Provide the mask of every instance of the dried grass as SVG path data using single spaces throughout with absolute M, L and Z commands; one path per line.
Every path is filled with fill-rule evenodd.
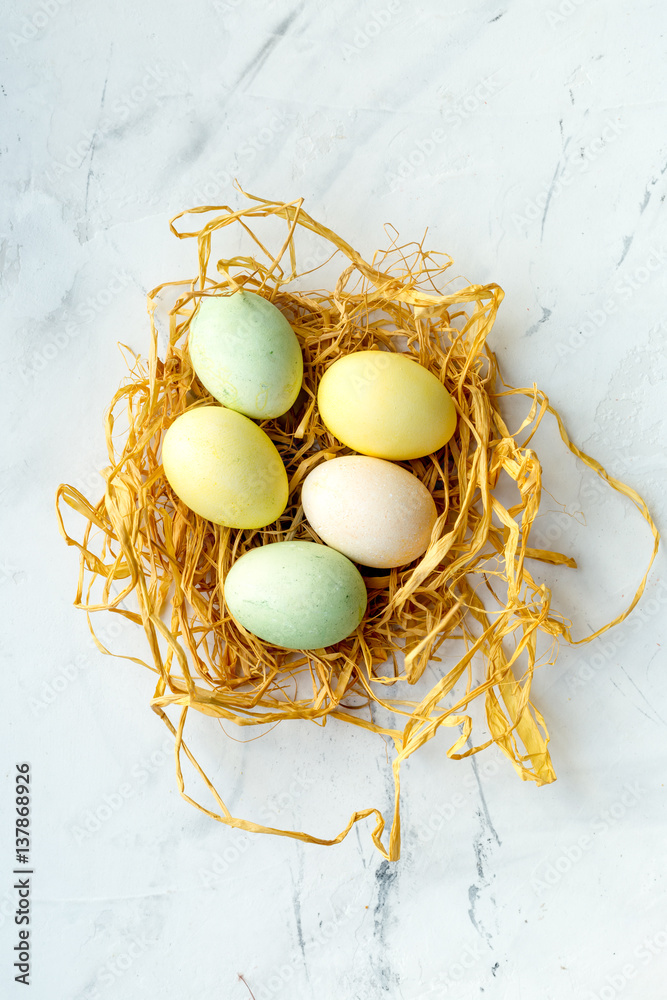
M 574 566 L 574 561 L 559 553 L 531 548 L 529 538 L 541 497 L 541 466 L 529 443 L 545 413 L 554 414 L 566 447 L 633 502 L 654 532 L 654 558 L 659 538 L 643 499 L 570 443 L 562 423 L 540 389 L 505 387 L 486 341 L 504 294 L 495 283 L 448 290 L 449 258 L 418 245 L 392 246 L 368 263 L 335 233 L 311 219 L 298 203 L 276 203 L 248 196 L 250 204 L 235 212 L 227 206 L 203 206 L 177 216 L 170 225 L 176 237 L 197 239 L 200 275 L 193 281 L 170 282 L 150 292 L 151 344 L 147 362 L 133 357 L 130 377 L 113 398 L 105 423 L 109 456 L 104 497 L 94 505 L 68 484 L 58 490 L 58 518 L 63 536 L 82 553 L 75 605 L 88 611 L 110 610 L 144 627 L 151 656 L 156 683 L 152 706 L 174 735 L 178 785 L 184 797 L 213 818 L 230 826 L 328 845 L 340 842 L 358 820 L 374 815 L 373 841 L 384 857 L 394 861 L 400 854 L 399 765 L 445 726 L 456 735 L 446 755 L 458 760 L 496 743 L 523 779 L 542 784 L 555 780 L 544 719 L 529 698 L 537 662 L 554 663 L 559 639 L 573 643 L 568 622 L 551 608 L 549 588 L 533 579 L 526 560 Z M 455 401 L 459 419 L 455 436 L 440 453 L 402 464 L 426 484 L 440 513 L 427 551 L 419 561 L 383 575 L 368 575 L 369 599 L 366 617 L 355 633 L 333 648 L 297 653 L 270 646 L 239 627 L 224 609 L 224 581 L 231 564 L 250 547 L 285 539 L 318 539 L 303 518 L 299 491 L 307 472 L 324 459 L 349 452 L 321 424 L 316 405 L 318 380 L 329 365 L 350 350 L 407 350 L 444 383 Z M 300 340 L 304 359 L 304 388 L 290 413 L 261 425 L 276 444 L 287 469 L 291 489 L 288 506 L 278 521 L 259 531 L 220 528 L 194 514 L 171 492 L 159 462 L 164 430 L 187 408 L 212 401 L 193 373 L 187 353 L 187 330 L 199 298 L 241 286 L 262 293 L 285 313 Z M 232 816 L 183 738 L 189 709 L 246 727 L 297 718 L 323 724 L 331 717 L 388 737 L 394 745 L 395 808 L 387 847 L 382 842 L 385 819 L 377 808 L 355 812 L 343 831 L 331 839 L 271 828 Z M 298 234 L 307 229 L 348 260 L 333 292 L 296 290 Z M 254 255 L 219 260 L 211 276 L 212 236 L 228 226 L 242 227 L 254 242 Z M 215 808 L 205 808 L 186 792 L 182 766 L 184 753 L 212 793 Z M 500 413 L 500 399 L 511 394 L 525 397 L 528 414 L 517 432 L 511 434 Z M 156 309 L 169 288 L 178 295 L 169 315 L 169 343 L 165 358 L 159 357 Z M 285 220 L 287 233 L 274 254 L 257 235 L 258 221 L 270 217 Z M 483 698 L 489 737 L 471 746 L 471 702 Z M 82 515 L 86 523 L 81 542 L 66 533 L 60 502 Z M 425 697 L 409 699 L 430 662 L 440 677 Z M 507 508 L 494 492 L 504 471 L 514 484 L 515 502 Z M 648 570 L 626 612 L 580 642 L 588 642 L 629 615 L 643 591 Z M 174 225 L 188 214 L 209 219 L 201 229 L 182 233 Z M 537 653 L 539 636 L 552 640 L 547 655 Z M 369 705 L 396 722 L 383 725 Z M 125 416 L 127 429 L 117 434 L 115 426 Z M 168 709 L 179 711 L 174 725 Z M 439 652 L 453 665 L 444 668 Z

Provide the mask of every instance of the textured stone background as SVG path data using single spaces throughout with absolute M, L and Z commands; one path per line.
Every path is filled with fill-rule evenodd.
M 33 0 L 6 12 L 2 79 L 3 487 L 2 595 L 4 611 L 0 837 L 0 971 L 2 996 L 22 996 L 10 967 L 14 935 L 12 792 L 15 760 L 31 760 L 34 773 L 33 1000 L 247 999 L 242 973 L 258 1000 L 469 1000 L 659 1000 L 667 969 L 665 886 L 665 559 L 656 561 L 643 602 L 627 622 L 589 646 L 563 650 L 557 664 L 537 676 L 534 693 L 550 727 L 557 783 L 541 790 L 521 783 L 505 759 L 492 752 L 458 763 L 447 760 L 444 735 L 416 754 L 404 771 L 403 858 L 391 867 L 374 850 L 366 824 L 335 849 L 228 831 L 188 806 L 178 795 L 166 732 L 150 710 L 151 676 L 129 662 L 100 655 L 90 644 L 84 615 L 72 608 L 78 561 L 58 536 L 52 505 L 56 485 L 68 480 L 95 498 L 105 457 L 102 413 L 125 370 L 116 342 L 147 349 L 146 290 L 194 272 L 194 247 L 169 235 L 169 216 L 195 203 L 241 203 L 232 178 L 254 194 L 286 200 L 304 195 L 306 209 L 367 254 L 386 243 L 384 223 L 452 254 L 457 272 L 474 282 L 497 281 L 507 292 L 491 342 L 509 382 L 541 386 L 560 410 L 575 441 L 645 495 L 659 525 L 665 523 L 665 115 L 665 12 L 661 3 L 584 0 L 286 2 L 203 0 L 107 4 Z M 390 777 L 382 742 L 331 724 L 325 730 L 282 726 L 250 745 L 232 742 L 208 719 L 193 720 L 194 734 L 236 814 L 332 836 L 356 807 L 391 805 Z M 580 570 L 540 570 L 581 637 L 624 609 L 650 555 L 649 531 L 629 503 L 605 490 L 566 453 L 549 426 L 537 441 L 547 488 L 539 530 L 548 543 L 576 556 Z M 144 656 L 143 634 L 126 626 L 108 639 L 112 649 Z

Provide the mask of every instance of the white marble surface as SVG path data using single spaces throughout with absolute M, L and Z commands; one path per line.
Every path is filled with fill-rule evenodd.
M 169 236 L 169 215 L 198 201 L 239 203 L 231 178 L 266 198 L 306 197 L 305 208 L 367 254 L 383 244 L 385 223 L 448 252 L 467 279 L 500 282 L 507 294 L 491 340 L 509 382 L 541 385 L 561 411 L 575 440 L 644 494 L 660 527 L 665 528 L 665 274 L 666 268 L 665 7 L 649 0 L 473 0 L 364 0 L 360 2 L 203 0 L 108 4 L 35 0 L 6 10 L 2 79 L 3 457 L 0 911 L 0 995 L 26 995 L 13 980 L 13 762 L 29 759 L 34 772 L 34 865 L 31 996 L 37 1000 L 247 999 L 241 972 L 258 1000 L 573 1000 L 662 1000 L 667 976 L 666 836 L 665 563 L 659 555 L 642 604 L 627 622 L 593 645 L 568 650 L 535 681 L 536 698 L 550 726 L 557 783 L 541 789 L 523 784 L 499 754 L 457 763 L 444 758 L 444 738 L 427 745 L 404 769 L 403 858 L 390 866 L 373 849 L 367 823 L 335 849 L 231 832 L 196 812 L 178 796 L 166 733 L 150 710 L 151 678 L 128 661 L 103 657 L 90 647 L 84 614 L 71 608 L 78 564 L 57 533 L 52 500 L 59 481 L 74 482 L 94 497 L 105 456 L 100 418 L 125 369 L 115 342 L 146 349 L 145 292 L 159 282 L 192 272 L 192 247 Z M 391 805 L 383 743 L 340 728 L 283 727 L 245 747 L 195 719 L 232 809 L 331 836 L 356 807 Z M 546 430 L 538 444 L 549 487 L 560 504 L 545 497 L 543 535 L 578 558 L 581 570 L 548 570 L 556 601 L 581 636 L 621 610 L 650 553 L 649 532 L 628 503 L 600 489 Z M 143 633 L 125 628 L 113 648 L 144 654 Z M 95 813 L 104 817 L 92 834 L 81 834 Z

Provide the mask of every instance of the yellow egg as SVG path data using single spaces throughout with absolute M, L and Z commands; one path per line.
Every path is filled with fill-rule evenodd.
M 442 448 L 452 435 L 456 425 L 456 411 L 451 397 L 443 385 L 431 372 L 405 355 L 383 351 L 360 351 L 343 356 L 328 368 L 321 379 L 318 394 L 318 404 L 321 417 L 328 430 L 344 444 L 360 453 L 385 459 L 404 460 L 425 456 Z
M 227 407 L 259 420 L 269 419 L 285 413 L 294 403 L 301 387 L 303 372 L 303 364 L 300 344 L 289 322 L 276 306 L 259 294 L 239 289 L 231 294 L 202 297 L 190 325 L 188 345 L 191 360 L 197 376 L 214 398 Z
M 435 504 L 427 488 L 416 476 L 397 465 L 380 459 L 353 454 L 324 462 L 312 470 L 303 482 L 302 501 L 305 516 L 322 540 L 355 562 L 371 567 L 384 568 L 404 565 L 419 557 L 426 550 L 437 515 Z
M 281 458 L 273 443 L 260 427 L 242 414 L 217 405 L 206 405 L 187 411 L 176 419 L 166 432 L 162 446 L 162 463 L 167 480 L 178 497 L 197 514 L 217 524 L 238 528 L 260 528 L 276 520 L 286 507 L 288 495 L 287 474 Z

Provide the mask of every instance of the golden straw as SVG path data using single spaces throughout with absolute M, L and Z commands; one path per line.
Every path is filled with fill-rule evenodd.
M 563 442 L 580 460 L 633 502 L 654 533 L 654 560 L 659 535 L 643 500 L 570 442 L 560 418 L 539 388 L 506 388 L 486 341 L 504 294 L 496 284 L 448 290 L 444 278 L 452 260 L 419 244 L 392 245 L 367 264 L 350 245 L 304 212 L 301 201 L 281 204 L 246 195 L 251 204 L 235 212 L 229 206 L 201 206 L 175 216 L 170 229 L 179 238 L 197 240 L 199 272 L 194 280 L 164 283 L 147 296 L 152 338 L 147 361 L 132 357 L 130 376 L 113 397 L 105 422 L 109 460 L 104 497 L 93 505 L 72 486 L 61 485 L 56 496 L 60 531 L 82 554 L 75 604 L 89 613 L 106 609 L 144 627 L 152 662 L 129 657 L 157 674 L 152 707 L 174 735 L 177 780 L 183 797 L 212 818 L 233 827 L 327 845 L 341 842 L 356 822 L 374 816 L 373 842 L 386 860 L 396 860 L 400 854 L 399 765 L 444 726 L 459 730 L 447 756 L 458 760 L 496 743 L 523 779 L 542 784 L 555 780 L 544 720 L 529 698 L 535 666 L 555 661 L 558 640 L 586 643 L 624 619 L 642 596 L 648 568 L 625 612 L 587 638 L 572 639 L 568 622 L 551 608 L 549 589 L 532 578 L 527 559 L 575 567 L 574 561 L 560 553 L 533 548 L 528 541 L 541 498 L 541 465 L 528 443 L 547 411 L 555 416 Z M 368 613 L 355 633 L 332 648 L 296 653 L 268 645 L 236 624 L 224 608 L 224 579 L 234 560 L 251 547 L 288 538 L 319 540 L 302 516 L 300 484 L 315 464 L 347 452 L 321 423 L 316 404 L 317 386 L 326 368 L 345 353 L 371 349 L 408 352 L 442 381 L 454 399 L 459 419 L 455 436 L 439 454 L 401 464 L 423 481 L 433 496 L 439 515 L 426 553 L 412 565 L 369 577 Z M 291 412 L 261 424 L 284 459 L 290 485 L 289 505 L 278 521 L 259 531 L 216 527 L 192 512 L 172 493 L 159 464 L 162 435 L 179 413 L 211 399 L 193 373 L 187 350 L 188 326 L 201 296 L 222 293 L 241 286 L 260 292 L 284 312 L 301 343 L 304 361 L 304 387 Z M 376 807 L 354 812 L 347 825 L 334 839 L 272 828 L 232 816 L 183 737 L 189 709 L 245 727 L 299 718 L 323 725 L 331 717 L 391 739 L 396 799 L 387 846 L 381 841 L 386 819 Z M 347 260 L 333 292 L 289 288 L 304 272 L 298 272 L 296 240 L 306 230 L 323 242 L 322 262 L 338 252 Z M 224 258 L 211 268 L 212 237 L 231 225 L 253 241 L 255 255 Z M 512 435 L 500 413 L 500 400 L 507 395 L 525 396 L 531 405 L 523 425 Z M 207 808 L 187 794 L 182 769 L 184 754 L 211 792 L 213 808 Z M 169 315 L 169 340 L 164 358 L 159 356 L 156 312 L 160 296 L 177 293 Z M 464 749 L 472 732 L 471 702 L 482 697 L 490 738 Z M 256 232 L 265 219 L 283 220 L 287 227 L 273 254 Z M 419 701 L 407 697 L 430 663 L 439 672 L 437 682 Z M 60 501 L 82 516 L 85 524 L 80 542 L 66 532 Z M 515 504 L 506 508 L 494 491 L 503 471 L 515 483 Z M 400 720 L 395 729 L 369 717 L 369 704 Z M 189 215 L 209 218 L 201 228 L 182 232 L 175 225 Z M 539 638 L 550 639 L 549 655 L 539 652 Z M 176 726 L 167 715 L 170 706 L 180 709 Z

